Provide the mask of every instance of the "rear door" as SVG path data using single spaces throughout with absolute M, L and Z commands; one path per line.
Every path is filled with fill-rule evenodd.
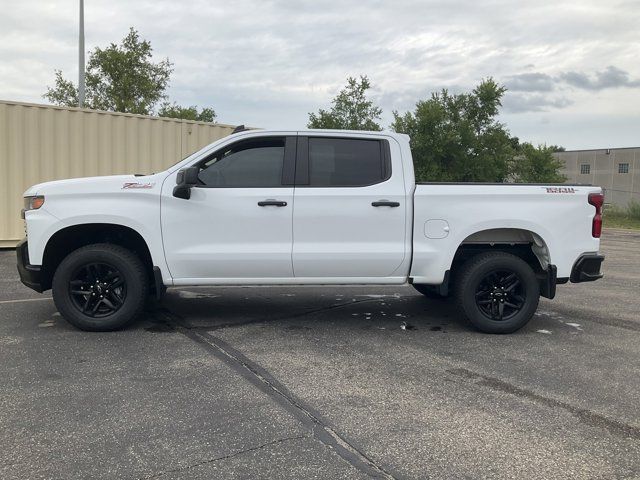
M 370 136 L 354 137 L 299 135 L 297 148 L 296 181 L 293 221 L 293 261 L 294 273 L 297 278 L 355 278 L 392 277 L 405 258 L 406 218 L 407 207 L 401 160 L 397 158 L 392 162 L 389 140 Z

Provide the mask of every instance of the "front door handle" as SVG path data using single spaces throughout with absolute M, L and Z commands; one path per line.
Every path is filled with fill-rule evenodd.
M 382 206 L 391 207 L 399 207 L 400 203 L 395 201 L 381 200 L 377 201 L 373 201 L 371 205 L 375 207 L 384 207 Z
M 266 199 L 268 200 L 260 201 L 258 202 L 258 206 L 264 207 L 265 206 L 270 206 L 283 207 L 287 206 L 287 202 L 285 201 L 279 201 L 271 199 Z

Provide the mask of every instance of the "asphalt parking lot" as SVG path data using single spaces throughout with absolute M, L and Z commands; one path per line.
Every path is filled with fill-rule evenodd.
M 425 299 L 409 287 L 180 288 L 170 289 L 163 303 L 129 330 L 113 333 L 78 332 L 60 318 L 51 300 L 19 285 L 13 251 L 0 251 L 0 478 L 159 478 L 163 479 L 260 478 L 640 478 L 640 234 L 609 230 L 604 235 L 605 279 L 596 283 L 560 286 L 555 301 L 542 301 L 536 318 L 522 331 L 502 337 L 478 333 L 460 319 L 453 304 Z

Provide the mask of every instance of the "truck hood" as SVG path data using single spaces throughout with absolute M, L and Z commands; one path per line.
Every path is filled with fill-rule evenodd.
M 143 189 L 147 190 L 152 189 L 159 188 L 160 183 L 158 178 L 159 174 L 144 176 L 137 176 L 132 175 L 120 175 L 76 178 L 46 182 L 34 185 L 27 189 L 23 195 L 28 196 L 53 194 L 62 193 L 66 194 L 85 193 L 92 193 L 113 192 L 119 190 Z

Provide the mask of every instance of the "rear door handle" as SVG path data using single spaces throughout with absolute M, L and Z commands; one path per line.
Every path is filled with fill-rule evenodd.
M 268 200 L 260 201 L 258 202 L 258 206 L 264 207 L 266 206 L 270 206 L 283 207 L 287 206 L 287 202 L 285 201 L 276 201 L 278 200 L 266 199 Z
M 373 201 L 371 205 L 375 207 L 384 207 L 382 206 L 391 207 L 399 207 L 400 203 L 395 201 L 381 200 L 377 201 Z

